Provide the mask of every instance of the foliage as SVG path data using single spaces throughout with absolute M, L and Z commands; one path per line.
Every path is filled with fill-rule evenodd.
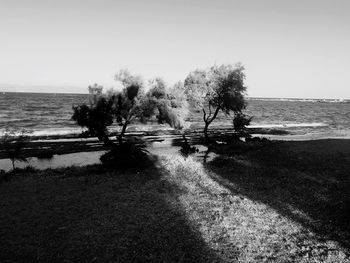
M 202 109 L 204 106 L 209 94 L 211 93 L 211 87 L 209 84 L 210 80 L 209 82 L 208 74 L 205 70 L 201 70 L 197 69 L 192 72 L 189 73 L 184 82 L 184 86 L 185 92 L 189 101 L 197 108 L 198 108 Z
M 103 165 L 108 167 L 121 169 L 134 168 L 145 168 L 150 167 L 154 164 L 144 144 L 139 145 L 135 145 L 129 142 L 128 143 L 124 143 L 117 145 L 110 151 L 102 155 L 100 159 Z
M 93 85 L 89 85 L 88 88 L 89 94 L 94 95 L 101 95 L 103 90 L 103 86 L 99 85 L 96 83 Z
M 113 123 L 114 114 L 113 109 L 113 98 L 107 98 L 101 95 L 102 96 L 95 96 L 93 100 L 90 100 L 89 104 L 84 103 L 77 106 L 73 106 L 73 113 L 72 118 L 79 126 L 87 128 L 90 135 L 97 136 L 100 141 L 104 141 L 105 144 L 109 144 L 108 132 L 107 127 Z
M 243 137 L 247 138 L 250 137 L 247 126 L 249 126 L 250 123 L 252 119 L 252 117 L 250 117 L 241 112 L 239 112 L 235 114 L 233 121 L 233 125 L 235 133 L 235 134 L 237 137 L 238 138 Z
M 1 139 L 1 144 L 7 157 L 11 160 L 12 164 L 13 170 L 15 170 L 15 161 L 26 161 L 23 150 L 28 140 L 28 131 L 24 130 L 22 130 L 19 134 L 14 130 L 10 129 L 6 129 L 5 133 L 4 134 Z
M 114 79 L 117 81 L 121 82 L 124 88 L 127 87 L 134 85 L 137 86 L 143 86 L 143 81 L 141 76 L 139 75 L 134 75 L 127 69 L 121 69 L 115 74 Z
M 173 87 L 169 88 L 166 87 L 165 83 L 162 79 L 158 78 L 153 81 L 151 88 L 147 94 L 146 94 L 148 102 L 145 104 L 148 108 L 147 112 L 155 115 L 159 123 L 167 123 L 176 130 L 182 133 L 183 139 L 182 147 L 180 151 L 183 155 L 187 156 L 192 153 L 196 152 L 197 149 L 195 147 L 191 147 L 186 137 L 186 131 L 190 124 L 186 120 L 189 112 L 188 103 L 186 97 L 183 83 L 181 82 L 176 83 Z
M 51 160 L 54 156 L 54 154 L 52 150 L 45 150 L 41 152 L 39 152 L 36 156 L 37 158 L 43 160 Z
M 119 142 L 121 143 L 128 124 L 135 118 L 139 117 L 142 112 L 140 105 L 143 93 L 143 83 L 141 77 L 132 75 L 128 70 L 122 69 L 115 76 L 115 80 L 120 81 L 124 87 L 122 91 L 118 92 L 109 91 L 106 95 L 102 93 L 103 87 L 96 84 L 88 87 L 89 91 L 91 95 L 89 103 L 84 103 L 77 106 L 73 106 L 73 114 L 72 118 L 79 126 L 88 128 L 88 133 L 92 136 L 97 136 L 100 141 L 104 141 L 105 144 L 110 144 L 108 130 L 108 126 L 112 125 L 115 120 L 122 128 L 122 130 L 118 137 Z
M 185 131 L 188 125 L 185 120 L 188 114 L 188 106 L 185 93 L 184 85 L 180 82 L 175 84 L 172 88 L 168 88 L 164 80 L 160 78 L 156 78 L 148 82 L 149 88 L 148 93 L 145 92 L 144 83 L 141 76 L 131 74 L 128 70 L 122 69 L 115 76 L 115 80 L 121 83 L 123 88 L 120 92 L 108 91 L 107 94 L 101 94 L 103 87 L 96 84 L 93 87 L 89 86 L 89 91 L 92 96 L 89 104 L 83 104 L 73 107 L 74 112 L 72 118 L 79 125 L 88 129 L 88 133 L 93 136 L 97 136 L 100 140 L 109 143 L 107 127 L 113 124 L 114 120 L 121 127 L 121 131 L 118 136 L 118 142 L 121 144 L 127 128 L 130 123 L 136 119 L 144 123 L 154 117 L 161 123 L 166 123 L 178 130 Z
M 181 145 L 180 153 L 185 157 L 187 157 L 191 155 L 192 154 L 199 152 L 199 149 L 194 146 L 191 146 L 188 142 L 186 138 L 187 137 L 184 137 L 184 141 Z
M 167 123 L 172 127 L 177 130 L 183 130 L 187 128 L 186 118 L 189 112 L 188 105 L 184 92 L 183 84 L 180 82 L 175 84 L 172 88 L 168 88 L 163 80 L 158 78 L 153 81 L 150 89 L 146 95 L 145 108 L 147 108 L 147 112 L 155 115 L 159 123 Z
M 124 87 L 122 91 L 117 93 L 113 96 L 114 102 L 114 112 L 117 124 L 123 127 L 118 137 L 119 144 L 121 143 L 127 127 L 134 119 L 143 117 L 143 113 L 144 93 L 144 89 L 143 82 L 141 77 L 136 75 L 132 75 L 129 71 L 125 70 L 120 70 L 115 76 L 115 80 L 120 81 Z
M 244 97 L 246 89 L 244 82 L 245 76 L 243 72 L 245 68 L 240 64 L 238 64 L 234 67 L 230 65 L 213 66 L 208 71 L 200 70 L 196 70 L 192 72 L 186 77 L 184 85 L 185 89 L 185 93 L 187 96 L 189 101 L 191 101 L 194 107 L 201 109 L 203 112 L 203 119 L 205 123 L 204 132 L 206 141 L 208 141 L 208 128 L 217 116 L 220 110 L 226 114 L 230 114 L 232 112 L 235 114 L 240 113 L 246 106 L 246 102 Z

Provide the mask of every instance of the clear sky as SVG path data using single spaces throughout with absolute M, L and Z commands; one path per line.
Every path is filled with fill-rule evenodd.
M 196 68 L 205 68 L 214 64 L 242 62 L 246 68 L 248 96 L 269 97 L 350 98 L 350 0 L 254 0 L 123 0 L 0 0 L 0 90 L 6 91 L 69 92 L 86 92 L 88 85 L 96 82 L 109 87 L 114 84 L 113 75 L 118 69 L 125 67 L 148 78 L 162 76 L 169 84 L 184 79 L 188 72 Z

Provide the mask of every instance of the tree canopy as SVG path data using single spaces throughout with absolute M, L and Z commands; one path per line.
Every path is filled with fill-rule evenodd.
M 85 103 L 77 106 L 73 106 L 73 113 L 72 118 L 79 126 L 87 128 L 90 135 L 98 137 L 99 141 L 104 141 L 105 144 L 109 144 L 109 140 L 107 128 L 109 126 L 113 123 L 114 116 L 113 109 L 113 99 L 101 95 L 91 100 L 89 104 Z
M 101 95 L 103 90 L 103 86 L 99 85 L 96 83 L 93 85 L 89 85 L 88 88 L 89 94 L 94 95 Z
M 185 89 L 185 93 L 188 97 L 189 101 L 191 101 L 194 107 L 202 110 L 203 114 L 203 119 L 205 123 L 204 132 L 205 138 L 208 142 L 208 128 L 217 116 L 220 110 L 226 114 L 235 113 L 233 114 L 240 113 L 246 106 L 245 96 L 246 88 L 244 84 L 245 75 L 244 72 L 244 68 L 240 63 L 234 66 L 230 65 L 213 66 L 208 70 L 196 70 L 192 72 L 186 77 L 184 85 Z
M 136 119 L 144 123 L 155 117 L 159 123 L 167 123 L 172 127 L 179 131 L 185 132 L 189 125 L 186 121 L 189 111 L 189 102 L 196 108 L 202 110 L 204 123 L 204 133 L 206 141 L 208 141 L 208 128 L 217 116 L 220 111 L 229 114 L 233 113 L 238 116 L 246 106 L 245 95 L 246 87 L 244 84 L 244 68 L 240 63 L 234 66 L 230 65 L 213 66 L 207 70 L 195 70 L 188 75 L 183 83 L 179 82 L 170 88 L 162 78 L 156 78 L 148 81 L 148 91 L 146 92 L 146 86 L 141 76 L 132 74 L 127 70 L 123 69 L 115 74 L 115 80 L 121 83 L 124 88 L 120 91 L 110 91 L 106 93 L 102 93 L 103 87 L 97 84 L 89 87 L 89 93 L 93 95 L 89 104 L 83 104 L 73 107 L 74 112 L 72 118 L 79 125 L 83 127 L 87 127 L 89 132 L 92 136 L 96 136 L 105 142 L 109 144 L 108 127 L 115 122 L 122 127 L 118 137 L 119 144 L 121 143 L 124 135 L 129 124 Z
M 187 103 L 184 92 L 184 86 L 179 82 L 170 89 L 162 78 L 156 78 L 148 82 L 149 90 L 145 92 L 145 84 L 140 76 L 131 74 L 128 70 L 121 70 L 115 76 L 115 80 L 119 81 L 124 88 L 120 91 L 110 91 L 105 94 L 102 93 L 90 92 L 93 96 L 88 105 L 86 103 L 73 107 L 74 112 L 72 118 L 78 125 L 88 128 L 88 133 L 93 136 L 97 136 L 99 140 L 109 143 L 108 126 L 112 125 L 114 121 L 123 128 L 117 137 L 120 144 L 126 131 L 128 125 L 133 121 L 137 119 L 144 123 L 154 117 L 161 123 L 166 123 L 178 130 L 184 129 L 186 125 L 185 118 L 188 113 Z M 89 87 L 89 91 L 95 91 L 92 89 Z M 97 87 L 101 87 L 96 84 Z

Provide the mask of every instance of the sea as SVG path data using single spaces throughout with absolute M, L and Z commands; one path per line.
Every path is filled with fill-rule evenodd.
M 350 138 L 350 100 L 336 100 L 269 98 L 247 98 L 248 105 L 245 113 L 253 117 L 250 128 L 259 128 L 271 131 L 274 135 L 281 139 L 312 139 L 335 138 Z M 89 101 L 89 94 L 30 93 L 0 92 L 0 137 L 8 129 L 19 131 L 25 129 L 30 136 L 64 136 L 72 134 L 80 134 L 82 130 L 71 118 L 73 111 L 71 106 L 80 104 Z M 213 127 L 228 128 L 232 127 L 232 117 L 221 114 L 213 123 Z M 191 111 L 189 118 L 193 127 L 202 128 L 202 113 L 199 111 Z M 137 124 L 130 127 L 130 129 L 142 130 L 145 126 L 141 124 Z M 279 135 L 275 131 L 286 131 Z M 109 127 L 112 129 L 118 127 Z

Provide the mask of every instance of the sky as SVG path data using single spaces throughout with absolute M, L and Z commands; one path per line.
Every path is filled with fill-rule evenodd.
M 127 68 L 134 73 L 143 75 L 145 79 L 163 77 L 170 85 L 185 78 L 190 71 L 199 68 L 207 68 L 213 65 L 242 63 L 245 67 L 248 96 L 257 97 L 319 98 L 337 98 L 350 99 L 350 5 L 349 0 L 240 0 L 92 0 L 0 0 L 0 91 L 60 92 L 85 93 L 89 84 L 98 83 L 107 88 L 114 86 L 113 76 L 120 68 Z

